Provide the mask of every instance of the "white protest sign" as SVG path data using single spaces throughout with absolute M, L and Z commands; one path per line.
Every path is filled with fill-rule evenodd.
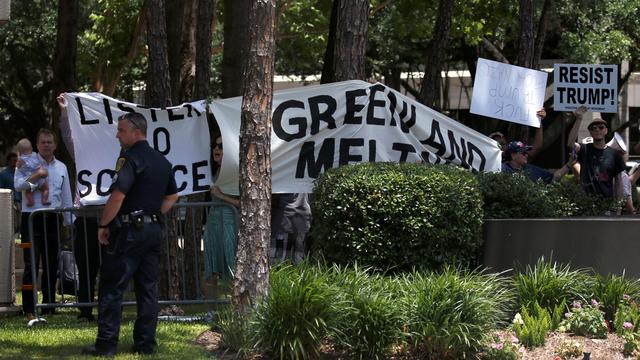
M 210 141 L 204 101 L 183 104 L 179 106 L 164 108 L 150 108 L 114 99 L 98 93 L 67 93 L 65 97 L 75 158 L 77 178 L 77 187 L 82 205 L 96 205 L 105 203 L 108 196 L 116 162 L 121 150 L 116 136 L 118 117 L 126 112 L 139 112 L 147 118 L 147 140 L 149 144 L 164 155 L 173 164 L 173 169 L 180 196 L 208 190 L 211 183 L 210 156 Z
M 530 69 L 479 58 L 474 83 L 470 112 L 476 114 L 535 127 L 540 127 L 540 122 L 535 113 L 543 107 L 547 78 L 547 73 Z
M 618 110 L 618 93 L 617 89 L 618 81 L 618 65 L 570 64 L 554 64 L 554 109 L 557 111 L 572 111 L 583 105 L 587 107 L 588 111 L 593 111 L 609 113 L 616 113 Z
M 307 193 L 312 191 L 314 180 L 323 172 L 342 165 L 366 162 L 408 162 L 451 163 L 475 171 L 500 171 L 500 150 L 495 141 L 381 84 L 371 84 L 360 80 L 305 87 L 276 92 L 273 97 L 271 150 L 272 160 L 272 188 L 274 193 Z M 239 155 L 240 112 L 242 98 L 238 98 L 212 101 L 211 108 L 220 127 L 225 150 L 221 169 L 216 183 L 225 193 L 238 194 Z

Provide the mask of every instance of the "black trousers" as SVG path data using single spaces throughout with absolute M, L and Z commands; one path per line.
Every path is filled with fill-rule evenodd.
M 163 231 L 159 224 L 144 224 L 142 228 L 128 227 L 122 228 L 118 234 L 113 234 L 110 238 L 110 245 L 102 248 L 102 263 L 100 273 L 98 330 L 95 346 L 97 350 L 104 352 L 116 351 L 119 335 L 121 316 L 121 305 L 124 291 L 132 277 L 134 281 L 137 306 L 137 318 L 133 329 L 134 346 L 137 351 L 144 352 L 151 352 L 157 344 L 155 338 L 159 307 L 158 303 L 157 286 L 159 271 L 160 247 Z
M 100 257 L 99 244 L 97 236 L 98 226 L 98 220 L 96 215 L 90 216 L 78 216 L 74 222 L 75 231 L 74 244 L 74 254 L 79 274 L 79 285 L 77 301 L 81 303 L 89 303 L 94 301 L 96 280 L 100 264 Z M 80 316 L 89 317 L 92 315 L 92 307 L 80 307 Z
M 39 270 L 40 263 L 43 263 L 43 274 L 39 290 L 41 290 L 43 295 L 43 303 L 55 303 L 55 287 L 57 276 L 59 240 L 60 220 L 57 214 L 44 213 L 34 214 L 33 223 L 33 242 L 31 250 L 26 248 L 23 253 L 25 266 L 22 285 L 32 285 Z M 34 313 L 35 307 L 33 290 L 26 290 L 22 289 L 22 304 L 24 313 Z M 30 213 L 23 211 L 21 222 L 21 243 L 27 243 L 31 241 L 29 226 L 29 219 Z M 34 251 L 35 263 L 35 275 L 32 271 L 31 251 Z

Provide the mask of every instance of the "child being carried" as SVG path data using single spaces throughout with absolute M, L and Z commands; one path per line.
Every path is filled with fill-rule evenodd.
M 23 174 L 27 179 L 41 168 L 45 171 L 45 177 L 39 179 L 35 185 L 41 192 L 41 201 L 43 205 L 50 205 L 49 198 L 49 189 L 47 179 L 48 174 L 45 165 L 47 164 L 37 155 L 39 154 L 33 152 L 32 144 L 28 139 L 23 138 L 16 145 L 18 155 L 21 165 L 16 170 Z M 25 190 L 26 204 L 29 208 L 35 205 L 34 195 L 32 190 Z

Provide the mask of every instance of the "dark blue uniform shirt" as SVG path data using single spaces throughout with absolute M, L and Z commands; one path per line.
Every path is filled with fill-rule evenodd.
M 177 188 L 171 165 L 162 154 L 150 147 L 146 139 L 137 142 L 123 153 L 119 159 L 116 167 L 117 175 L 112 189 L 117 189 L 126 195 L 119 214 L 127 214 L 141 209 L 147 213 L 159 213 L 164 196 L 177 193 Z

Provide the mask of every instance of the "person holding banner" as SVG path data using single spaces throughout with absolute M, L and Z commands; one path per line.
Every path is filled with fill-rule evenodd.
M 103 248 L 103 255 L 100 273 L 98 332 L 94 345 L 84 349 L 82 353 L 97 356 L 113 356 L 116 352 L 119 336 L 123 294 L 127 287 L 130 279 L 134 279 L 137 307 L 137 316 L 133 330 L 134 352 L 145 354 L 154 353 L 156 345 L 156 330 L 159 310 L 157 288 L 161 242 L 165 235 L 161 216 L 172 208 L 178 198 L 176 182 L 173 173 L 171 164 L 161 153 L 149 146 L 146 139 L 147 121 L 141 113 L 124 113 L 118 120 L 116 137 L 124 151 L 116 163 L 116 173 L 111 188 L 111 193 L 102 213 L 99 224 L 98 239 Z
M 529 152 L 533 148 L 520 141 L 512 141 L 505 147 L 505 155 L 508 160 L 502 164 L 502 172 L 509 173 L 523 173 L 532 181 L 536 181 L 540 180 L 547 184 L 551 183 L 553 181 L 558 181 L 566 174 L 571 171 L 572 165 L 576 162 L 576 158 L 571 158 L 569 162 L 553 173 L 528 163 Z
M 580 165 L 580 181 L 584 190 L 588 193 L 605 198 L 614 198 L 614 180 L 621 172 L 625 170 L 625 164 L 622 156 L 612 148 L 607 146 L 606 139 L 608 132 L 608 126 L 607 122 L 599 118 L 595 118 L 587 127 L 594 142 L 587 144 L 573 143 L 573 151 L 577 156 L 578 162 Z M 569 134 L 569 142 L 575 142 L 577 136 L 577 132 L 582 120 L 582 115 L 586 111 L 586 107 L 582 106 L 574 112 L 576 120 Z
M 237 212 L 227 206 L 214 206 L 208 213 L 206 221 L 204 236 L 205 276 L 218 276 L 226 280 L 231 280 L 233 277 L 233 271 L 235 267 L 237 219 Z M 218 177 L 224 152 L 222 138 L 219 136 L 215 138 L 212 151 L 212 158 L 214 183 Z M 211 200 L 216 204 L 228 204 L 236 208 L 240 207 L 239 199 L 224 193 L 216 186 L 212 184 L 211 191 Z

